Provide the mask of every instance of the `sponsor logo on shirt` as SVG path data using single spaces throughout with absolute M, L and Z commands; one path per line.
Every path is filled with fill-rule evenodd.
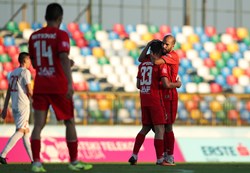
M 55 68 L 53 67 L 39 67 L 38 75 L 40 76 L 44 76 L 49 77 L 53 76 L 55 72 Z
M 150 86 L 142 86 L 141 90 L 139 91 L 144 94 L 150 93 Z

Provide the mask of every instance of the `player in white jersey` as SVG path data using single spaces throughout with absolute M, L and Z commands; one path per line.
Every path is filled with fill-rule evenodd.
M 6 156 L 20 138 L 23 138 L 23 143 L 32 163 L 33 159 L 30 144 L 30 138 L 29 140 L 30 134 L 29 126 L 30 106 L 30 99 L 32 95 L 31 82 L 31 74 L 28 68 L 30 67 L 31 63 L 30 57 L 28 53 L 23 52 L 19 54 L 18 60 L 20 64 L 20 66 L 10 73 L 8 80 L 9 82 L 8 90 L 5 98 L 4 107 L 1 113 L 1 118 L 5 119 L 10 98 L 11 96 L 12 106 L 12 111 L 16 127 L 16 131 L 10 138 L 4 149 L 2 151 L 0 155 L 0 163 L 7 165 Z

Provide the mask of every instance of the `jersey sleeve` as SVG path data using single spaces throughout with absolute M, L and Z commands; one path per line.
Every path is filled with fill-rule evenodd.
M 165 77 L 169 78 L 168 69 L 168 68 L 166 64 L 161 64 L 163 65 L 160 65 L 159 69 L 160 67 L 160 77 Z
M 179 59 L 177 54 L 175 53 L 170 53 L 161 57 L 165 62 L 167 64 L 179 64 Z
M 141 74 L 140 69 L 141 69 L 141 65 L 139 65 L 138 68 L 137 77 L 135 78 L 140 79 L 141 78 Z
M 59 33 L 59 35 L 57 45 L 58 52 L 65 52 L 69 53 L 70 49 L 70 45 L 69 38 L 68 34 L 64 31 L 60 30 Z

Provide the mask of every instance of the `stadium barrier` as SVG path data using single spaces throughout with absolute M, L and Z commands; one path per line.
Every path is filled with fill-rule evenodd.
M 209 125 L 214 126 L 218 125 L 231 126 L 246 126 L 250 124 L 250 94 L 233 94 L 229 93 L 217 94 L 189 94 L 179 93 L 178 112 L 176 122 L 177 125 Z M 141 114 L 139 93 L 113 92 L 75 92 L 74 96 L 75 116 L 76 122 L 77 124 L 90 125 L 100 124 L 111 125 L 127 124 L 134 125 L 140 125 Z M 50 109 L 47 122 L 51 124 L 58 124 L 52 108 Z M 13 123 L 12 112 L 10 108 L 6 120 L 2 123 Z M 0 105 L 3 106 L 5 91 L 0 91 Z M 30 119 L 31 125 L 33 122 L 33 115 Z M 10 103 L 9 108 L 12 107 Z M 33 111 L 31 111 L 32 115 Z

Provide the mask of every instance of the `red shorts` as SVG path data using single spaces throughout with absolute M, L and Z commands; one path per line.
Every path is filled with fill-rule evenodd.
M 166 118 L 165 114 L 166 115 L 163 107 L 151 106 L 145 106 L 141 108 L 142 110 L 142 124 L 145 125 L 155 125 L 166 124 Z
M 167 124 L 173 124 L 175 121 L 177 113 L 178 104 L 178 100 L 166 100 L 168 101 L 164 101 L 164 103 L 167 115 Z
M 33 97 L 33 107 L 35 110 L 39 110 L 46 111 L 48 110 L 50 105 L 51 105 L 55 113 L 57 120 L 66 120 L 70 119 L 74 117 L 74 111 L 73 100 L 71 99 L 66 98 L 66 95 L 64 94 L 34 94 Z

